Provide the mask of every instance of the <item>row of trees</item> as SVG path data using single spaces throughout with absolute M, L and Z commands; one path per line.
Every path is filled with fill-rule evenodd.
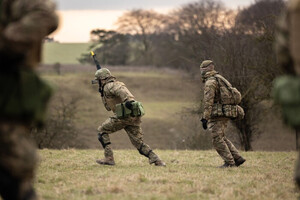
M 253 106 L 262 100 L 270 98 L 270 90 L 273 79 L 280 73 L 273 47 L 277 19 L 285 6 L 284 0 L 256 0 L 255 3 L 244 9 L 238 11 L 226 9 L 221 2 L 213 0 L 201 0 L 184 6 L 165 15 L 150 10 L 133 10 L 126 13 L 117 20 L 118 30 L 110 31 L 98 29 L 91 32 L 92 39 L 95 43 L 93 47 L 101 60 L 101 63 L 111 65 L 134 65 L 165 66 L 184 69 L 191 73 L 197 70 L 201 62 L 206 59 L 212 59 L 217 64 L 217 69 L 237 87 L 243 95 L 242 107 L 245 109 L 246 115 L 244 120 L 236 123 L 240 133 L 240 141 L 246 150 L 252 150 L 251 146 L 257 113 L 252 111 Z M 90 62 L 89 55 L 82 55 L 80 62 Z M 196 113 L 201 113 L 201 109 L 197 109 Z

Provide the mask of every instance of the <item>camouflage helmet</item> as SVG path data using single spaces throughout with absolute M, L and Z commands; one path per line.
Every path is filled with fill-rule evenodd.
M 100 68 L 102 69 L 97 70 L 95 74 L 95 79 L 99 80 L 99 79 L 103 80 L 107 78 L 112 76 L 110 71 L 106 68 Z
M 213 64 L 213 61 L 211 60 L 206 60 L 202 62 L 200 66 L 200 70 L 202 68 L 206 68 L 207 67 L 211 64 Z

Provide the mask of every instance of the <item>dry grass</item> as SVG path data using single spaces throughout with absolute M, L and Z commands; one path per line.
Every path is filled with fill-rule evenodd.
M 295 191 L 293 180 L 293 174 L 294 164 L 296 157 L 296 152 L 248 152 L 243 154 L 247 161 L 244 165 L 238 168 L 224 169 L 219 169 L 215 167 L 223 163 L 215 151 L 164 151 L 160 150 L 156 151 L 167 164 L 167 168 L 155 167 L 149 165 L 147 159 L 139 155 L 137 151 L 129 150 L 119 150 L 115 151 L 116 166 L 101 166 L 95 163 L 95 159 L 102 157 L 102 151 L 94 150 L 71 150 L 43 150 L 39 152 L 42 158 L 35 185 L 39 193 L 44 199 L 67 200 L 119 199 L 117 200 L 142 199 L 150 200 L 201 199 L 250 199 L 295 199 L 300 194 Z

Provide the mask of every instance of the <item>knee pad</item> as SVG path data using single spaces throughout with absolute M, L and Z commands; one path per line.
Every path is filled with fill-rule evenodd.
M 151 148 L 148 152 L 144 152 L 142 149 L 144 146 L 143 142 L 138 150 L 140 154 L 145 156 L 148 157 L 149 157 L 149 156 L 152 151 Z
M 104 148 L 108 145 L 112 144 L 110 143 L 112 142 L 105 142 L 103 136 L 105 135 L 109 136 L 107 135 L 109 134 L 105 133 L 100 134 L 102 133 L 98 133 L 98 139 L 101 144 L 103 147 Z

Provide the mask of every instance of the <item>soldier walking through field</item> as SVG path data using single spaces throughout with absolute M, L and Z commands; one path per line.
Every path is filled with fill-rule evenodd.
M 102 145 L 104 149 L 104 159 L 96 160 L 97 163 L 103 165 L 115 165 L 115 163 L 109 135 L 119 130 L 124 129 L 127 133 L 130 139 L 132 144 L 136 147 L 140 154 L 148 158 L 150 164 L 154 164 L 156 166 L 165 166 L 165 164 L 151 149 L 143 140 L 143 135 L 141 127 L 141 118 L 144 113 L 143 107 L 140 102 L 135 101 L 134 97 L 131 93 L 126 87 L 124 83 L 117 81 L 116 79 L 107 68 L 103 68 L 96 71 L 95 76 L 96 80 L 101 81 L 101 87 L 100 89 L 103 103 L 107 111 L 113 111 L 114 115 L 106 120 L 98 129 L 98 139 Z
M 57 27 L 58 23 L 58 19 L 55 13 L 55 7 L 54 3 L 48 0 L 0 0 L 0 195 L 5 200 L 30 200 L 37 199 L 33 186 L 33 179 L 37 162 L 36 147 L 29 137 L 30 129 L 32 125 L 43 125 L 45 118 L 45 111 L 47 103 L 51 93 L 50 87 L 40 79 L 34 69 L 40 61 L 41 47 L 44 37 L 54 31 Z
M 201 120 L 203 127 L 206 131 L 207 127 L 211 133 L 213 146 L 221 157 L 225 161 L 221 168 L 233 167 L 242 165 L 246 160 L 241 156 L 236 148 L 229 139 L 227 139 L 225 135 L 225 131 L 227 124 L 230 119 L 242 118 L 244 117 L 244 113 L 243 109 L 236 104 L 239 104 L 241 100 L 241 96 L 237 89 L 232 87 L 230 83 L 222 76 L 218 72 L 214 70 L 215 66 L 212 60 L 204 60 L 200 66 L 200 70 L 204 84 L 203 112 L 203 116 Z

